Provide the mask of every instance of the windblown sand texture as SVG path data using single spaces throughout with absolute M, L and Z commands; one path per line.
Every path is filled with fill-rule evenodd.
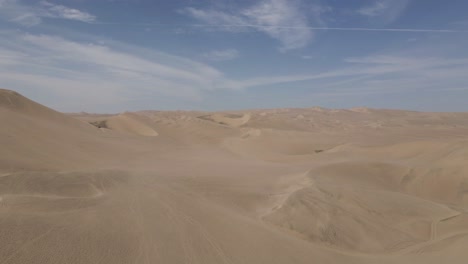
M 317 108 L 256 110 L 229 112 L 148 111 L 110 115 L 86 114 L 62 114 L 32 101 L 12 91 L 0 89 L 0 264 L 21 263 L 201 263 L 253 263 L 357 263 L 468 263 L 468 113 L 434 113 L 360 108 L 343 110 Z

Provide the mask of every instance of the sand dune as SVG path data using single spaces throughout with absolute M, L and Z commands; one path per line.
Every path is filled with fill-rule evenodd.
M 32 101 L 12 91 L 0 89 L 0 263 L 399 263 L 465 263 L 468 256 L 468 113 L 430 113 L 362 108 L 344 109 L 309 108 L 305 109 L 272 109 L 214 113 L 182 111 L 146 111 L 111 115 L 89 114 L 62 114 Z
M 365 252 L 396 252 L 410 245 L 421 243 L 429 239 L 431 234 L 430 227 L 432 222 L 461 214 L 447 205 L 413 195 L 408 195 L 401 190 L 406 189 L 404 177 L 412 177 L 405 175 L 404 168 L 396 168 L 389 164 L 355 163 L 333 164 L 309 173 L 310 184 L 290 194 L 287 200 L 272 213 L 266 216 L 266 220 L 293 231 L 308 240 L 326 243 L 332 246 L 349 250 Z M 444 184 L 442 180 L 433 184 Z M 365 240 L 361 234 L 366 233 Z M 438 193 L 432 193 L 433 198 Z
M 246 124 L 250 119 L 251 115 L 248 113 L 240 115 L 236 114 L 225 114 L 220 113 L 216 114 L 212 114 L 198 117 L 201 119 L 209 120 L 217 123 L 223 125 L 225 125 L 233 127 L 239 127 Z
M 128 113 L 125 113 L 114 116 L 112 116 L 106 119 L 89 122 L 99 128 L 105 129 L 109 129 L 125 133 L 146 136 L 157 136 L 158 134 L 156 131 L 142 121 L 139 121 L 143 117 Z

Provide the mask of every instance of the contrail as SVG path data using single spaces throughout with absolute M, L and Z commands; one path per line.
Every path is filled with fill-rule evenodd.
M 165 27 L 169 26 L 180 27 L 187 27 L 210 28 L 229 28 L 227 27 L 236 28 L 267 28 L 290 29 L 308 29 L 312 30 L 333 31 L 360 31 L 383 32 L 401 32 L 442 33 L 468 33 L 468 30 L 446 29 L 429 29 L 407 28 L 373 28 L 351 27 L 320 27 L 298 26 L 268 26 L 264 25 L 242 24 L 235 24 L 231 25 L 225 24 L 214 25 L 204 24 L 174 24 L 152 23 L 123 23 L 101 22 L 95 22 L 92 24 L 105 25 L 119 25 L 124 26 Z
M 321 30 L 325 31 L 329 30 L 340 31 L 368 31 L 389 32 L 425 32 L 448 33 L 468 33 L 468 30 L 443 29 L 425 29 L 403 28 L 372 28 L 350 27 L 320 27 L 298 26 L 275 26 L 255 25 L 251 25 L 245 24 L 247 25 L 190 25 L 196 27 L 237 27 L 260 28 L 268 28 L 291 29 L 302 29 Z

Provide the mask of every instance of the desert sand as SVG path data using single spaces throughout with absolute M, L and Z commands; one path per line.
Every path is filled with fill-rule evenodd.
M 347 109 L 327 109 L 323 108 L 250 110 L 225 112 L 163 111 L 146 111 L 109 115 L 60 113 L 30 100 L 16 92 L 0 89 L 0 263 L 217 263 L 399 263 L 468 263 L 468 113 L 435 113 L 361 108 Z

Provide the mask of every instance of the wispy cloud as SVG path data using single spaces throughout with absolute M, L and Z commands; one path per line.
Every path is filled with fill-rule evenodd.
M 312 14 L 312 19 L 321 26 L 326 26 L 327 24 L 327 20 L 335 21 L 333 17 L 329 16 L 330 13 L 334 11 L 334 7 L 327 5 L 322 5 L 315 3 L 314 4 L 310 4 L 310 11 Z
M 411 0 L 373 0 L 371 4 L 359 8 L 356 13 L 373 21 L 373 27 L 335 27 L 327 26 L 323 15 L 334 11 L 332 7 L 314 4 L 303 5 L 298 1 L 274 0 L 263 0 L 258 3 L 245 9 L 237 10 L 201 9 L 189 7 L 181 10 L 181 13 L 191 16 L 203 24 L 179 25 L 205 29 L 232 32 L 247 32 L 254 30 L 264 33 L 281 42 L 283 51 L 305 47 L 314 38 L 314 31 L 354 31 L 387 32 L 438 33 L 468 33 L 468 30 L 448 28 L 388 28 L 384 26 L 393 22 L 403 14 Z M 312 26 L 309 20 L 312 20 L 317 26 Z M 152 24 L 144 24 L 148 27 Z
M 32 26 L 40 24 L 43 18 L 47 18 L 64 19 L 90 23 L 96 20 L 95 16 L 87 12 L 61 5 L 54 4 L 46 1 L 41 1 L 33 5 L 28 5 L 24 4 L 19 0 L 0 0 L 0 18 L 26 26 Z
M 7 87 L 22 87 L 22 89 L 37 90 L 44 95 L 60 99 L 62 109 L 71 111 L 83 109 L 85 103 L 87 109 L 105 108 L 133 98 L 162 97 L 180 98 L 178 100 L 199 100 L 201 92 L 219 88 L 225 79 L 222 73 L 207 65 L 184 58 L 149 50 L 132 49 L 125 45 L 117 43 L 113 43 L 105 45 L 72 41 L 57 36 L 25 34 L 14 32 L 2 32 L 0 38 L 7 40 L 0 43 L 0 86 Z
M 225 31 L 239 31 L 239 28 L 235 26 L 231 28 L 230 25 L 241 25 L 246 24 L 247 21 L 245 17 L 240 16 L 240 14 L 230 14 L 230 13 L 218 10 L 206 9 L 208 10 L 198 9 L 190 7 L 181 10 L 181 13 L 186 14 L 206 24 L 201 25 L 194 25 L 197 26 L 210 26 L 223 25 Z
M 79 21 L 84 22 L 90 23 L 96 20 L 95 16 L 89 13 L 72 8 L 61 5 L 54 4 L 46 1 L 41 1 L 41 5 L 45 8 L 46 12 L 45 11 L 44 16 L 55 18 L 60 18 Z
M 217 50 L 211 51 L 202 55 L 203 58 L 213 61 L 222 61 L 231 60 L 236 58 L 239 57 L 239 53 L 238 50 L 234 49 L 227 49 L 225 50 Z
M 402 32 L 425 33 L 468 33 L 468 30 L 448 29 L 440 29 L 408 28 L 381 28 L 359 27 L 318 27 L 308 26 L 304 27 L 284 26 L 274 26 L 274 28 L 285 29 L 308 29 L 312 30 L 333 31 L 364 31 L 387 32 Z M 233 30 L 237 28 L 237 30 L 242 30 L 242 28 L 273 28 L 273 26 L 264 26 L 252 24 L 253 25 L 245 24 L 234 25 L 224 24 L 219 24 L 217 25 L 191 25 L 194 27 L 220 28 L 225 28 L 229 27 Z M 149 24 L 145 24 L 148 26 Z
M 243 88 L 269 86 L 296 82 L 313 81 L 320 81 L 324 84 L 341 79 L 363 80 L 368 79 L 375 81 L 383 81 L 388 80 L 387 83 L 405 80 L 405 83 L 409 84 L 408 80 L 412 80 L 411 86 L 407 85 L 403 87 L 415 89 L 422 88 L 429 83 L 449 83 L 455 80 L 466 83 L 468 80 L 464 71 L 468 68 L 468 58 L 463 58 L 451 59 L 436 57 L 415 57 L 411 58 L 392 55 L 376 55 L 372 56 L 348 58 L 344 61 L 353 65 L 349 67 L 344 67 L 329 71 L 316 73 L 278 76 L 267 76 L 238 81 L 231 84 L 234 87 Z M 388 84 L 374 87 L 375 90 L 383 87 L 388 88 Z M 393 76 L 389 79 L 385 76 Z M 372 82 L 366 82 L 367 85 Z M 340 87 L 346 87 L 345 85 Z
M 297 49 L 305 46 L 312 40 L 313 34 L 311 30 L 306 28 L 308 21 L 306 15 L 302 12 L 298 3 L 293 1 L 279 0 L 267 0 L 269 1 L 264 1 L 242 12 L 253 24 L 265 26 L 258 29 L 271 37 L 278 40 L 282 43 L 282 49 L 285 50 Z M 276 26 L 290 26 L 293 28 L 281 28 Z
M 261 28 L 293 29 L 305 29 L 313 31 L 317 30 L 324 31 L 353 31 L 386 32 L 399 32 L 403 33 L 407 32 L 418 33 L 468 33 L 468 29 L 446 28 L 399 28 L 365 27 L 331 27 L 323 26 L 319 27 L 311 26 L 267 26 L 255 24 L 232 24 L 214 23 L 210 24 L 176 24 L 178 30 L 185 27 L 196 28 L 202 28 L 208 30 L 214 30 L 234 32 L 247 32 Z M 175 26 L 172 24 L 150 23 L 112 23 L 96 21 L 94 24 L 105 25 L 120 25 L 140 27 L 145 27 L 145 29 L 153 27 L 166 27 Z
M 359 13 L 362 15 L 373 17 L 381 15 L 388 7 L 386 2 L 385 1 L 377 0 L 379 1 L 375 1 L 372 5 L 363 7 L 358 10 L 358 14 Z
M 186 8 L 182 12 L 204 23 L 202 26 L 211 27 L 226 31 L 233 31 L 240 32 L 248 26 L 253 29 L 263 33 L 274 39 L 278 40 L 281 44 L 280 50 L 285 51 L 301 48 L 307 45 L 313 38 L 313 31 L 308 26 L 308 19 L 301 9 L 301 3 L 298 1 L 276 0 L 263 0 L 245 9 L 234 11 L 230 10 L 226 11 L 221 10 L 207 9 Z M 223 27 L 218 26 L 223 24 Z
M 271 89 L 276 92 L 282 89 L 295 100 L 294 102 L 305 106 L 317 103 L 321 104 L 335 101 L 336 107 L 340 107 L 358 104 L 376 107 L 391 107 L 396 108 L 403 107 L 412 109 L 429 110 L 433 111 L 437 109 L 431 102 L 436 101 L 434 93 L 442 94 L 446 102 L 455 98 L 466 95 L 468 79 L 466 75 L 468 68 L 468 58 L 427 57 L 423 56 L 414 57 L 401 54 L 382 54 L 373 56 L 346 58 L 347 65 L 308 74 L 257 77 L 246 80 L 240 80 L 235 85 L 239 87 L 258 87 L 266 90 Z M 296 87 L 308 91 L 299 97 L 295 96 L 292 90 Z M 445 105 L 441 110 L 453 110 L 458 108 Z
M 357 10 L 358 14 L 362 15 L 384 24 L 389 24 L 393 22 L 400 17 L 400 15 L 404 12 L 406 8 L 409 3 L 409 0 L 373 0 L 372 4 L 364 6 Z
M 8 32 L 2 31 L 0 37 L 5 41 L 0 42 L 0 86 L 8 88 L 17 87 L 55 100 L 48 105 L 67 111 L 121 111 L 120 106 L 132 107 L 133 101 L 135 109 L 148 108 L 166 108 L 174 102 L 195 102 L 203 99 L 207 92 L 224 89 L 240 90 L 254 88 L 284 87 L 289 89 L 302 82 L 315 93 L 324 96 L 337 96 L 345 94 L 380 94 L 412 90 L 420 92 L 452 89 L 462 90 L 468 81 L 466 74 L 468 70 L 468 58 L 451 58 L 423 56 L 418 57 L 393 54 L 382 54 L 367 56 L 346 58 L 343 65 L 321 71 L 309 72 L 305 71 L 301 74 L 260 76 L 246 79 L 231 79 L 220 71 L 208 65 L 185 58 L 155 51 L 138 48 L 115 42 L 100 45 L 93 42 L 80 42 L 49 35 L 26 34 L 13 31 Z M 163 97 L 161 105 L 153 103 Z M 142 104 L 142 100 L 148 100 L 146 104 Z

